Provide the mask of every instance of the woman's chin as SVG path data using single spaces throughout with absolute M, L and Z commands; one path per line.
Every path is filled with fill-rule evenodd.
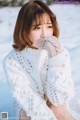
M 39 45 L 34 43 L 32 46 L 38 48 L 39 48 Z

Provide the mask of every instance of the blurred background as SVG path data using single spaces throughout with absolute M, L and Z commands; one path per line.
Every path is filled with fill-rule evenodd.
M 75 89 L 75 95 L 73 99 L 71 100 L 70 105 L 71 109 L 75 112 L 73 112 L 76 117 L 76 120 L 80 120 L 80 7 L 79 0 L 77 2 L 69 0 L 65 1 L 57 0 L 45 0 L 42 2 L 44 2 L 49 5 L 50 9 L 56 14 L 57 20 L 59 25 L 60 33 L 59 39 L 65 47 L 69 50 L 71 59 L 72 77 L 74 83 Z M 8 112 L 9 116 L 9 120 L 15 120 L 15 117 L 14 100 L 11 95 L 9 85 L 6 78 L 3 68 L 3 60 L 6 55 L 14 48 L 12 48 L 13 38 L 13 33 L 16 20 L 18 13 L 21 7 L 24 3 L 28 2 L 28 0 L 0 0 L 0 112 Z M 75 2 L 75 4 L 72 3 Z M 63 4 L 64 3 L 66 4 Z
M 29 1 L 34 1 L 32 0 L 0 0 L 0 6 L 20 6 Z M 43 1 L 49 5 L 53 3 L 63 3 L 61 2 L 66 3 L 77 3 L 75 4 L 80 3 L 80 0 L 41 0 Z

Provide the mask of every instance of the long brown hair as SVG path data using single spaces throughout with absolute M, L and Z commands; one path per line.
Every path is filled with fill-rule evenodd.
M 51 11 L 49 7 L 43 2 L 42 1 L 34 0 L 36 1 L 29 2 L 24 4 L 20 10 L 19 12 L 15 26 L 13 37 L 14 41 L 13 48 L 16 48 L 17 50 L 21 50 L 26 47 L 29 46 L 27 47 L 32 47 L 32 43 L 29 38 L 29 34 L 32 26 L 32 24 L 34 20 L 37 21 L 37 18 L 41 18 L 39 17 L 41 16 L 45 13 L 47 13 L 49 16 L 51 20 L 53 27 L 54 30 L 53 35 L 57 37 L 59 36 L 59 32 L 58 25 L 55 14 Z

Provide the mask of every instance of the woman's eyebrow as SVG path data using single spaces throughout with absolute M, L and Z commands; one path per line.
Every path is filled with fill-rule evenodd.
M 41 24 L 36 24 L 32 25 L 33 27 L 36 26 L 43 25 Z
M 45 23 L 48 24 L 53 24 L 51 23 Z
M 32 25 L 33 27 L 43 25 L 41 24 L 34 24 Z M 46 24 L 53 24 L 51 23 L 43 23 Z

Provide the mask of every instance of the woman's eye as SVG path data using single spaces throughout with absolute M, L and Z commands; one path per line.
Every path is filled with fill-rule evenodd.
M 32 29 L 34 30 L 39 30 L 41 28 L 37 26 Z
M 48 28 L 53 28 L 53 26 L 48 26 Z

